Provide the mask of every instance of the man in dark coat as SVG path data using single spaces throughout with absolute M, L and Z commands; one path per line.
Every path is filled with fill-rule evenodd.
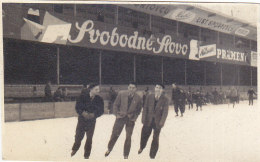
M 184 111 L 185 113 L 185 104 L 186 96 L 183 90 L 181 89 L 177 86 L 176 85 L 174 82 L 172 85 L 172 101 L 174 105 L 175 113 L 176 111 L 176 116 L 178 116 L 178 112 L 180 109 L 181 115 L 182 118 L 183 116 Z
M 249 100 L 249 105 L 253 105 L 253 95 L 257 95 L 256 94 L 253 89 L 252 86 L 248 91 L 247 96 L 248 94 Z
M 150 150 L 150 159 L 154 159 L 158 150 L 159 144 L 159 136 L 161 129 L 164 125 L 168 114 L 168 109 L 169 107 L 168 102 L 168 98 L 164 95 L 163 91 L 165 86 L 161 84 L 157 84 L 155 87 L 155 93 L 151 94 L 148 95 L 146 99 L 142 114 L 142 121 L 143 125 L 142 129 L 141 134 L 140 148 L 138 152 L 140 154 L 146 146 L 148 140 L 151 134 L 152 130 L 154 130 L 153 133 L 153 138 Z
M 196 104 L 196 111 L 198 111 L 199 106 L 201 111 L 202 111 L 202 101 L 203 103 L 202 98 L 202 94 L 200 90 L 196 90 L 198 91 L 194 94 L 194 100 Z
M 81 95 L 76 103 L 76 111 L 78 114 L 78 123 L 76 129 L 75 141 L 73 146 L 71 156 L 75 155 L 78 150 L 80 146 L 85 133 L 86 131 L 87 139 L 85 145 L 84 151 L 84 155 L 85 159 L 88 159 L 90 155 L 92 146 L 92 139 L 95 127 L 96 121 L 97 118 L 101 116 L 104 112 L 104 104 L 103 100 L 98 94 L 100 90 L 100 88 L 98 84 L 90 84 L 89 88 L 89 92 L 83 93 Z
M 126 137 L 124 145 L 124 158 L 126 159 L 128 158 L 131 146 L 131 138 L 135 123 L 136 120 L 140 113 L 142 105 L 142 100 L 140 96 L 136 93 L 136 83 L 132 82 L 131 82 L 128 87 L 128 91 L 120 91 L 118 94 L 114 103 L 114 109 L 113 111 L 116 116 L 116 119 L 113 128 L 110 140 L 108 144 L 108 149 L 105 154 L 105 156 L 108 156 L 112 150 L 114 146 L 124 127 L 125 125 L 126 133 Z
M 49 80 L 45 86 L 45 101 L 52 101 L 52 94 L 51 87 L 51 83 Z

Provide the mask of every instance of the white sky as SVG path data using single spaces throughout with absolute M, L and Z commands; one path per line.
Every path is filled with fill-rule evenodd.
M 258 16 L 259 10 L 258 8 L 259 4 L 252 4 L 234 3 L 198 3 L 200 4 L 196 4 L 196 5 L 218 12 L 216 13 L 221 13 L 229 16 L 233 16 L 235 18 L 240 19 L 255 25 L 257 24 L 257 20 L 259 22 Z

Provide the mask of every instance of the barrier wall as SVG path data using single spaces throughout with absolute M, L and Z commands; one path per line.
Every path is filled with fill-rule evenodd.
M 76 102 L 45 102 L 41 103 L 29 103 L 9 104 L 4 104 L 4 111 L 5 117 L 4 115 L 5 122 L 16 121 L 36 120 L 41 119 L 59 118 L 72 117 L 77 116 L 77 114 L 75 110 L 75 106 Z M 108 102 L 106 99 L 104 102 L 104 113 L 107 114 L 108 112 Z

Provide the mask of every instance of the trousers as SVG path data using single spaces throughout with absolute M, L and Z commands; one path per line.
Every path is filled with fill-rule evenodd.
M 130 152 L 131 144 L 131 138 L 135 123 L 134 121 L 129 120 L 128 116 L 123 118 L 120 118 L 116 119 L 114 124 L 110 140 L 108 144 L 108 150 L 112 150 L 116 142 L 122 131 L 124 126 L 125 126 L 126 133 L 126 137 L 124 145 L 124 156 L 128 156 Z
M 156 155 L 159 147 L 159 137 L 161 129 L 162 128 L 157 128 L 155 123 L 154 118 L 150 126 L 143 125 L 141 133 L 141 136 L 140 147 L 142 150 L 146 147 L 147 143 L 148 140 L 151 134 L 151 133 L 153 129 L 153 138 L 150 150 L 150 158 L 155 158 Z
M 91 152 L 92 144 L 92 140 L 94 132 L 96 121 L 94 120 L 86 120 L 82 117 L 78 117 L 78 123 L 76 128 L 75 141 L 73 145 L 72 150 L 76 151 L 80 148 L 81 142 L 84 137 L 85 134 L 85 132 L 87 137 L 84 149 L 84 157 L 89 157 Z

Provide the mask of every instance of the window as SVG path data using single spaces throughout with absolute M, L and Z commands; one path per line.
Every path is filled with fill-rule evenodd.
M 204 62 L 198 61 L 193 61 L 187 60 L 187 76 L 186 74 L 187 80 L 187 84 L 190 85 L 204 85 Z
M 133 55 L 128 53 L 123 52 L 103 51 L 102 52 L 102 84 L 128 84 L 129 82 L 134 80 L 134 76 L 133 78 L 134 72 Z
M 222 75 L 223 85 L 238 85 L 238 72 L 237 65 L 231 64 L 222 64 Z
M 203 28 L 201 28 L 201 41 L 205 42 L 206 43 L 217 43 L 217 32 L 209 29 Z
M 206 84 L 209 85 L 220 85 L 221 83 L 220 78 L 221 80 L 220 73 L 221 73 L 220 70 L 220 65 L 219 63 L 209 62 L 205 62 L 206 66 L 205 64 L 206 68 Z
M 179 34 L 185 38 L 194 39 L 199 40 L 199 27 L 197 26 L 192 25 L 180 22 L 179 21 L 179 26 L 178 30 Z
M 60 83 L 63 84 L 82 84 L 92 82 L 99 82 L 99 54 L 97 50 L 84 48 L 80 47 L 67 46 L 64 46 L 60 47 Z
M 234 36 L 219 32 L 219 44 L 225 47 L 234 47 Z
M 63 13 L 63 4 L 54 4 L 54 12 L 59 13 Z
M 163 71 L 164 77 L 164 84 L 169 84 L 176 83 L 178 85 L 184 85 L 185 83 L 185 69 L 184 64 L 185 64 L 183 59 L 168 58 L 164 58 L 164 62 L 163 60 L 164 65 L 163 67 L 164 73 Z
M 251 71 L 249 66 L 240 66 L 239 69 L 239 73 L 240 77 L 239 75 L 240 81 L 240 85 L 245 86 L 249 86 L 251 83 Z
M 4 39 L 4 68 L 5 84 L 45 84 L 49 79 L 52 83 L 56 83 L 56 65 L 57 59 L 56 52 L 57 50 L 55 46 L 51 45 L 35 43 L 35 42 L 15 40 L 11 39 Z
M 162 71 L 161 65 L 162 61 L 161 60 L 162 58 L 158 56 L 154 56 L 138 55 L 136 57 L 136 82 L 139 84 L 150 84 L 161 83 L 162 79 L 161 73 Z

